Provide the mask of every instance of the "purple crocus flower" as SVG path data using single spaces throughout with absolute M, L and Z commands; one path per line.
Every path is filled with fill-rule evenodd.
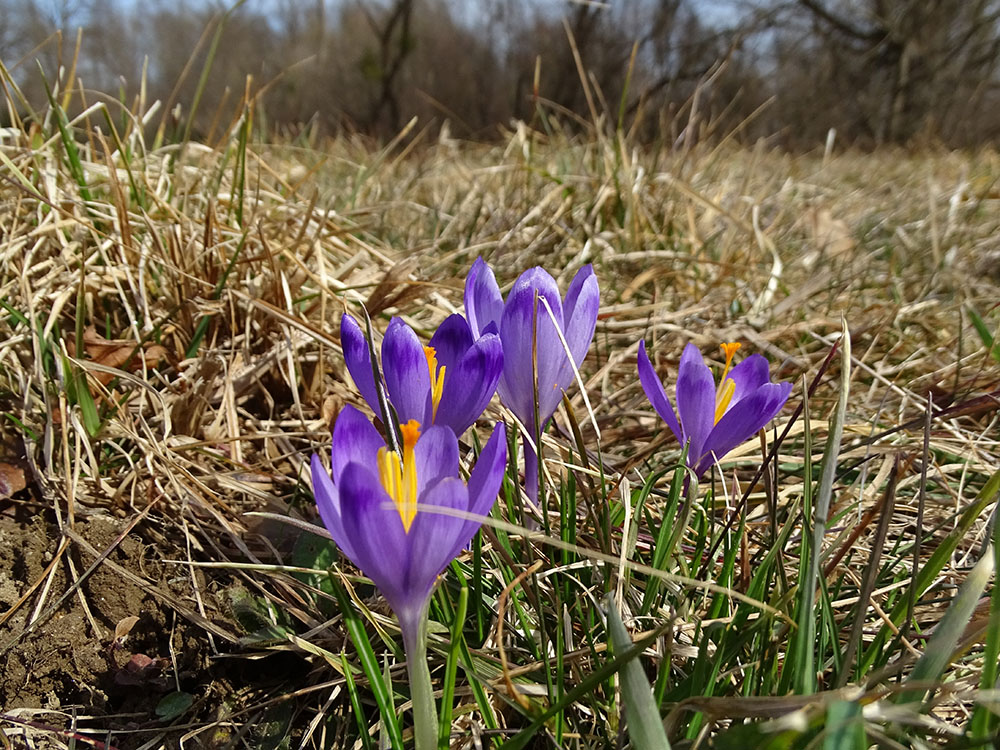
M 791 382 L 770 383 L 768 361 L 756 353 L 731 368 L 738 343 L 727 343 L 722 345 L 727 360 L 718 387 L 698 348 L 690 343 L 685 347 L 680 360 L 675 394 L 677 406 L 675 410 L 647 355 L 644 341 L 640 341 L 638 353 L 638 371 L 641 384 L 653 407 L 682 445 L 688 443 L 687 463 L 699 478 L 711 467 L 716 457 L 720 458 L 755 434 L 778 414 L 788 399 L 792 386 Z
M 332 434 L 332 473 L 326 471 L 317 455 L 312 455 L 312 481 L 320 516 L 342 553 L 376 584 L 398 617 L 408 652 L 416 638 L 428 599 L 441 572 L 471 540 L 482 521 L 433 512 L 434 507 L 486 517 L 496 499 L 502 480 L 506 459 L 506 438 L 503 424 L 498 423 L 470 475 L 467 486 L 459 477 L 459 453 L 457 439 L 452 429 L 434 425 L 423 431 L 414 419 L 401 425 L 401 454 L 388 450 L 382 437 L 358 409 L 346 405 L 337 418 Z
M 498 331 L 503 347 L 503 371 L 497 389 L 501 400 L 525 426 L 533 440 L 540 435 L 560 403 L 564 391 L 574 378 L 573 366 L 580 367 L 594 335 L 599 305 L 599 288 L 593 269 L 589 264 L 579 270 L 568 288 L 565 299 L 560 298 L 558 286 L 550 274 L 540 267 L 530 269 L 519 275 L 504 302 L 491 268 L 480 257 L 474 264 L 466 280 L 464 300 L 466 314 L 473 332 L 480 335 L 492 330 Z M 530 445 L 525 441 L 525 487 L 531 498 L 538 497 L 537 459 Z M 534 404 L 536 389 L 538 401 L 537 424 Z M 566 349 L 574 359 L 571 365 Z M 537 389 L 532 375 L 537 374 Z
M 448 317 L 439 327 L 426 347 L 421 345 L 414 331 L 398 317 L 391 320 L 382 341 L 381 356 L 384 381 L 388 399 L 395 409 L 401 424 L 413 420 L 422 425 L 443 425 L 451 428 L 457 436 L 462 435 L 483 412 L 494 394 L 502 371 L 503 351 L 500 339 L 495 331 L 479 333 L 474 337 L 469 325 L 461 315 L 455 314 Z M 364 333 L 352 316 L 345 314 L 341 321 L 341 343 L 346 364 L 362 396 L 376 414 L 381 414 L 372 368 L 369 345 Z

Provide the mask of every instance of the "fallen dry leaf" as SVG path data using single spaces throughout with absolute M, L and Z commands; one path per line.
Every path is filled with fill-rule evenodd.
M 162 359 L 167 356 L 167 349 L 160 345 L 147 342 L 138 347 L 135 341 L 126 339 L 106 339 L 97 332 L 95 327 L 91 326 L 84 331 L 83 341 L 85 352 L 90 360 L 109 368 L 119 369 L 126 365 L 130 371 L 140 370 L 142 366 L 153 367 Z M 105 372 L 93 372 L 93 376 L 105 386 L 115 378 L 112 374 Z M 69 340 L 68 347 L 71 354 L 76 357 L 73 342 Z

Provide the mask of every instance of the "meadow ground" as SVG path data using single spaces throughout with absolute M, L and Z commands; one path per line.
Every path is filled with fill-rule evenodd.
M 576 138 L 522 128 L 497 147 L 427 139 L 375 149 L 359 140 L 263 142 L 244 119 L 210 145 L 167 143 L 101 106 L 68 123 L 56 107 L 32 127 L 6 129 L 0 152 L 0 721 L 5 742 L 18 747 L 373 748 L 409 732 L 408 691 L 396 624 L 376 590 L 323 538 L 299 527 L 318 523 L 308 472 L 309 456 L 329 448 L 330 424 L 344 404 L 361 405 L 338 349 L 339 316 L 368 307 L 377 333 L 397 314 L 426 337 L 446 315 L 462 309 L 462 279 L 477 256 L 490 261 L 503 288 L 526 268 L 541 264 L 565 286 L 582 263 L 594 264 L 603 300 L 595 341 L 545 440 L 546 480 L 541 509 L 525 504 L 512 466 L 491 522 L 447 572 L 432 602 L 431 668 L 449 741 L 456 747 L 607 747 L 625 744 L 622 664 L 641 663 L 673 747 L 985 747 L 997 739 L 1000 596 L 994 586 L 998 449 L 1000 157 L 995 153 L 880 152 L 791 155 L 731 144 L 652 150 L 598 134 Z M 720 342 L 734 341 L 769 358 L 774 376 L 796 386 L 774 425 L 729 456 L 687 496 L 681 490 L 680 447 L 650 407 L 635 373 L 640 338 L 671 391 L 680 351 L 690 340 L 718 366 Z M 609 649 L 604 610 L 609 591 L 638 648 Z M 465 444 L 472 450 L 505 413 L 495 400 Z

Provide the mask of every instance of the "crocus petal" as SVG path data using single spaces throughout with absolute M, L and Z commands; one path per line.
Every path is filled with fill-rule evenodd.
M 496 390 L 503 368 L 503 352 L 500 337 L 492 334 L 483 336 L 470 346 L 461 358 L 445 371 L 442 397 L 434 420 L 435 424 L 448 426 L 458 435 L 463 434 L 484 411 Z
M 575 364 L 579 367 L 587 353 L 595 331 L 600 302 L 598 283 L 592 267 L 588 264 L 579 270 L 571 283 L 563 306 L 564 324 L 564 333 Z
M 561 402 L 563 389 L 571 382 L 573 376 L 567 360 L 566 351 L 558 332 L 563 325 L 562 303 L 555 280 L 543 269 L 536 267 L 524 272 L 515 282 L 508 297 L 500 327 L 504 350 L 504 375 L 501 379 L 501 397 L 504 398 L 503 381 L 507 380 L 507 394 L 512 402 L 507 404 L 527 426 L 534 430 L 534 386 L 532 378 L 534 360 L 538 387 L 539 422 L 544 425 Z M 525 409 L 525 413 L 519 413 L 518 408 Z
M 400 424 L 414 419 L 422 424 L 429 423 L 430 395 L 430 376 L 425 352 L 414 331 L 399 318 L 393 318 L 387 328 L 381 350 L 383 373 L 389 398 L 396 410 Z
M 475 465 L 470 474 L 468 484 L 468 513 L 486 517 L 495 502 L 501 486 L 507 460 L 507 443 L 505 426 L 501 423 L 497 423 L 489 440 L 481 452 Z M 463 533 L 465 546 L 480 526 L 482 521 L 468 520 Z
M 664 420 L 679 442 L 683 441 L 682 433 L 673 407 L 658 376 L 646 352 L 644 339 L 639 343 L 638 358 L 638 371 L 640 382 L 646 395 L 657 414 Z
M 366 467 L 353 463 L 344 470 L 340 486 L 341 514 L 344 532 L 351 541 L 352 550 L 349 557 L 360 570 L 375 583 L 397 613 L 404 608 L 410 609 L 414 595 L 406 589 L 404 577 L 411 543 L 404 530 L 400 515 L 379 482 Z
M 474 263 L 466 279 L 464 298 L 465 310 L 473 335 L 478 337 L 484 333 L 487 326 L 492 322 L 499 324 L 503 310 L 504 304 L 493 271 L 480 256 Z
M 438 366 L 446 366 L 446 378 L 474 343 L 473 336 L 468 323 L 461 314 L 453 314 L 443 321 L 430 340 L 429 344 L 435 351 Z
M 364 466 L 374 466 L 379 449 L 385 446 L 384 441 L 370 421 L 357 409 L 347 404 L 338 415 L 333 430 L 331 454 L 332 475 L 334 483 L 339 483 L 344 468 L 350 463 L 358 463 Z
M 466 512 L 468 501 L 467 487 L 456 477 L 450 477 L 443 480 L 420 498 L 420 507 L 408 535 L 411 542 L 411 551 L 405 580 L 407 590 L 412 592 L 413 598 L 417 597 L 418 592 L 423 592 L 425 598 L 432 590 L 438 575 L 458 553 L 468 540 L 461 538 L 466 521 L 456 515 L 434 512 L 433 508 Z M 401 619 L 404 615 L 397 611 Z
M 534 431 L 534 405 L 533 356 L 535 305 L 535 291 L 530 288 L 524 288 L 517 292 L 512 291 L 505 305 L 500 326 L 504 360 L 504 366 L 498 389 L 502 401 L 521 421 L 528 429 Z
M 376 414 L 380 414 L 378 399 L 372 368 L 369 344 L 362 329 L 352 316 L 345 313 L 342 317 L 340 334 L 342 351 L 347 368 L 359 392 L 369 406 Z
M 457 476 L 459 469 L 459 458 L 457 438 L 450 428 L 442 426 L 431 426 L 418 439 L 414 452 L 418 497 L 444 478 Z
M 755 434 L 776 416 L 787 400 L 793 385 L 789 382 L 767 383 L 732 406 L 714 427 L 703 445 L 702 454 L 691 458 L 699 459 L 695 472 L 700 476 L 711 467 L 714 460 L 712 454 L 721 459 L 734 448 Z
M 314 495 L 321 519 L 337 545 L 346 556 L 353 559 L 353 552 L 348 535 L 344 531 L 341 517 L 339 493 L 330 476 L 321 462 L 318 456 L 314 454 L 311 459 L 311 471 Z
M 754 392 L 770 380 L 768 361 L 759 354 L 753 354 L 737 364 L 730 372 L 727 378 L 733 380 L 735 388 L 731 401 L 733 405 L 746 396 Z
M 700 351 L 690 342 L 685 348 L 680 359 L 676 389 L 676 401 L 680 425 L 683 431 L 684 439 L 689 442 L 689 462 L 703 454 L 703 445 L 714 424 L 715 400 L 715 384 L 711 372 L 703 360 Z

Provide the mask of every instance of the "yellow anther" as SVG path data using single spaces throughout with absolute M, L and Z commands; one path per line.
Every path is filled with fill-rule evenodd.
M 443 392 L 443 387 L 446 368 L 445 366 L 438 367 L 435 348 L 428 346 L 424 346 L 424 352 L 427 360 L 430 378 L 432 401 L 432 423 L 436 418 L 436 414 Z
M 403 440 L 402 457 L 395 451 L 389 451 L 384 447 L 379 449 L 377 458 L 379 477 L 381 483 L 386 492 L 393 501 L 400 515 L 405 533 L 409 531 L 417 512 L 417 478 L 414 454 L 414 447 L 420 435 L 420 424 L 414 419 L 399 427 Z
M 735 382 L 727 377 L 730 370 L 735 353 L 742 345 L 737 342 L 727 342 L 720 345 L 726 357 L 725 367 L 720 380 L 716 400 L 716 409 L 714 417 L 714 423 L 718 423 L 727 410 L 735 391 Z
M 727 379 L 717 397 L 714 421 L 717 424 L 728 408 L 730 402 L 735 390 L 735 382 L 731 379 Z

